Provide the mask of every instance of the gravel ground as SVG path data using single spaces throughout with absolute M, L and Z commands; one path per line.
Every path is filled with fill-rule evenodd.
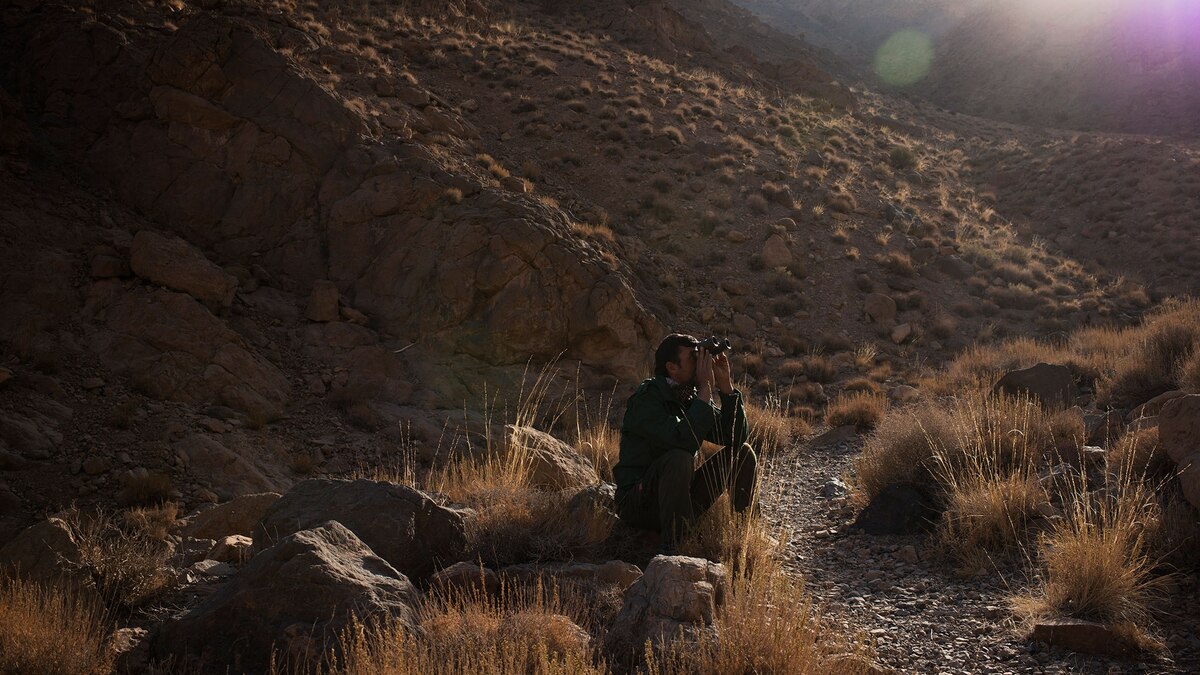
M 805 577 L 810 592 L 825 605 L 828 618 L 875 638 L 878 664 L 909 673 L 1200 673 L 1200 601 L 1195 574 L 1179 578 L 1159 627 L 1170 649 L 1168 654 L 1131 660 L 1086 657 L 1033 642 L 1021 631 L 1009 607 L 1009 596 L 1027 582 L 1029 565 L 1017 560 L 998 569 L 964 576 L 952 561 L 938 554 L 929 536 L 874 536 L 841 534 L 854 519 L 855 510 L 845 497 L 827 497 L 822 494 L 826 482 L 849 474 L 851 463 L 862 445 L 859 439 L 815 448 L 811 441 L 768 460 L 764 493 L 764 512 L 776 527 L 789 531 L 788 556 L 796 571 Z

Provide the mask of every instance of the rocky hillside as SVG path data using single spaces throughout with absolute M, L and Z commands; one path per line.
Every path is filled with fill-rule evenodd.
M 650 557 L 646 542 L 612 524 L 613 418 L 668 330 L 731 336 L 763 454 L 791 449 L 812 424 L 850 438 L 878 423 L 886 407 L 945 393 L 929 372 L 1006 338 L 1117 335 L 1167 297 L 1200 289 L 1198 155 L 1187 142 L 1043 130 L 949 112 L 849 83 L 826 53 L 720 0 L 567 2 L 210 0 L 24 1 L 0 7 L 0 370 L 0 566 L 34 568 L 107 609 L 111 641 L 128 669 L 184 655 L 260 671 L 277 643 L 302 666 L 328 656 L 327 644 L 297 627 L 318 625 L 330 641 L 362 606 L 395 622 L 381 638 L 412 663 L 446 663 L 457 651 L 451 620 L 532 630 L 523 659 L 549 640 L 589 669 L 603 652 L 618 671 L 656 628 L 685 629 L 704 649 L 669 657 L 729 672 L 756 669 L 763 642 L 788 655 L 778 672 L 875 672 L 866 638 L 826 630 L 770 549 L 780 543 L 753 522 L 719 522 L 690 551 L 728 564 Z M 585 613 L 541 596 L 478 609 L 488 621 L 438 599 L 438 586 L 504 593 L 513 578 L 534 586 L 543 575 L 583 584 Z M 17 587 L 0 586 L 0 609 L 42 607 Z M 1174 377 L 1183 350 L 1168 338 L 1171 386 L 1193 392 L 1191 375 Z M 258 602 L 280 596 L 281 569 L 296 571 L 287 603 Z M 424 632 L 444 637 L 433 652 L 403 636 Z M 492 670 L 486 662 L 461 662 L 460 672 Z M 721 621 L 754 630 L 719 633 Z

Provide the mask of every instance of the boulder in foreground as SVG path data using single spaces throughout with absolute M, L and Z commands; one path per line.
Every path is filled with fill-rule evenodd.
M 283 666 L 317 662 L 354 616 L 363 621 L 389 618 L 413 628 L 419 593 L 409 580 L 377 555 L 347 528 L 334 521 L 291 534 L 253 558 L 230 582 L 182 617 L 165 623 L 154 641 L 155 656 L 198 665 L 201 672 L 266 672 L 274 649 Z
M 422 492 L 400 484 L 362 479 L 356 480 L 310 479 L 297 484 L 270 507 L 253 533 L 255 550 L 260 551 L 292 533 L 317 526 L 327 521 L 336 520 L 347 528 L 394 568 L 413 579 L 424 579 L 438 569 L 462 560 L 466 549 L 465 519 L 459 512 L 440 506 Z

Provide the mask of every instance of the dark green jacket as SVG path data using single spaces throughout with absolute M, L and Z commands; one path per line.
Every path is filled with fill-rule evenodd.
M 666 451 L 677 448 L 696 454 L 705 440 L 721 446 L 737 446 L 745 442 L 748 434 L 741 394 L 736 390 L 730 395 L 720 394 L 720 409 L 697 397 L 685 408 L 663 376 L 645 379 L 628 400 L 622 423 L 619 460 L 613 471 L 618 501 L 639 480 L 649 465 Z

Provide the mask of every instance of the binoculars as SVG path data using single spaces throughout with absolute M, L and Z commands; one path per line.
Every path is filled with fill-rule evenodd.
M 719 355 L 732 347 L 728 338 L 720 339 L 715 336 L 712 336 L 701 340 L 696 347 L 704 350 L 711 355 Z

